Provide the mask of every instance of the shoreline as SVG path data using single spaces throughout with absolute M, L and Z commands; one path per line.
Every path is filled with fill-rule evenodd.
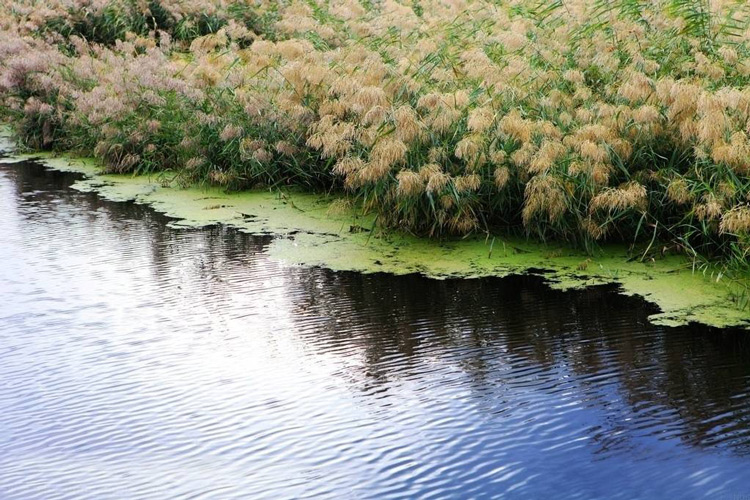
M 351 210 L 331 212 L 337 197 L 309 194 L 294 189 L 283 192 L 248 192 L 226 193 L 216 188 L 173 188 L 152 177 L 100 174 L 96 160 L 68 158 L 47 153 L 13 154 L 7 150 L 13 145 L 6 136 L 0 147 L 7 155 L 1 162 L 37 161 L 54 170 L 77 172 L 85 176 L 71 187 L 80 191 L 93 192 L 110 201 L 130 201 L 151 206 L 154 210 L 175 219 L 171 225 L 183 228 L 198 228 L 222 223 L 247 233 L 274 235 L 268 255 L 290 265 L 321 266 L 337 271 L 382 272 L 399 275 L 417 273 L 433 279 L 499 277 L 542 270 L 542 275 L 550 287 L 563 290 L 603 284 L 616 284 L 623 295 L 638 295 L 659 307 L 662 311 L 649 317 L 652 324 L 674 326 L 695 322 L 714 327 L 738 327 L 750 329 L 750 311 L 742 310 L 733 300 L 742 293 L 741 287 L 722 277 L 717 278 L 693 272 L 690 262 L 684 256 L 666 256 L 654 262 L 629 262 L 625 245 L 605 245 L 601 255 L 591 256 L 563 245 L 537 243 L 519 238 L 504 238 L 497 235 L 439 242 L 392 231 L 383 233 L 373 230 L 374 216 L 359 216 Z

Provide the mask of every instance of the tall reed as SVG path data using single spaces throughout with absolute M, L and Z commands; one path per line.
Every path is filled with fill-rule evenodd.
M 295 184 L 314 189 L 341 189 L 378 214 L 383 224 L 426 235 L 466 234 L 499 226 L 545 239 L 560 239 L 593 249 L 601 241 L 628 241 L 646 252 L 673 251 L 745 263 L 750 249 L 750 90 L 749 10 L 742 2 L 693 0 L 616 0 L 611 2 L 514 0 L 501 4 L 488 0 L 380 0 L 287 0 L 275 2 L 204 0 L 75 0 L 39 3 L 32 0 L 12 0 L 0 6 L 0 84 L 2 113 L 30 148 L 80 152 L 100 157 L 111 171 L 145 173 L 172 171 L 185 183 L 208 182 L 239 190 L 260 185 Z

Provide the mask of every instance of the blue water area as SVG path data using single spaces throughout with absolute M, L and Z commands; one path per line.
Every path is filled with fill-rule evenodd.
M 170 228 L 168 219 L 133 203 L 111 203 L 69 188 L 76 176 L 51 172 L 31 162 L 0 166 L 0 489 L 1 499 L 328 498 L 748 498 L 750 494 L 750 337 L 747 332 L 714 330 L 702 327 L 662 328 L 647 323 L 655 309 L 641 300 L 617 295 L 615 286 L 568 292 L 550 290 L 538 276 L 472 280 L 432 280 L 417 276 L 365 275 L 286 265 L 267 256 L 268 237 L 256 237 L 223 227 L 190 230 Z

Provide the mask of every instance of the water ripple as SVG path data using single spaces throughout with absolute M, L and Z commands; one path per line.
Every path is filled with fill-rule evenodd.
M 649 326 L 645 318 L 654 311 L 637 299 L 618 296 L 608 287 L 566 293 L 550 290 L 537 277 L 434 281 L 415 276 L 364 275 L 285 266 L 264 256 L 269 240 L 218 227 L 196 230 L 172 230 L 168 220 L 139 205 L 108 203 L 69 189 L 73 175 L 46 172 L 33 164 L 0 165 L 0 387 L 0 499 L 212 498 L 493 498 L 506 494 L 514 498 L 691 498 L 750 495 L 750 340 L 741 333 L 689 328 L 666 329 Z

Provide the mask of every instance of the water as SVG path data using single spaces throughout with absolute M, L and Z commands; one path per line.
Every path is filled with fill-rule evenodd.
M 106 202 L 68 188 L 75 177 L 28 164 L 0 167 L 0 499 L 114 498 L 442 498 L 446 497 L 581 498 L 748 498 L 750 488 L 750 335 L 696 327 L 671 329 L 650 326 L 645 318 L 655 310 L 638 299 L 618 296 L 608 287 L 565 293 L 548 289 L 539 277 L 435 281 L 415 276 L 362 275 L 282 265 L 263 254 L 269 240 L 218 227 L 201 230 L 172 230 L 163 217 L 140 205 Z

